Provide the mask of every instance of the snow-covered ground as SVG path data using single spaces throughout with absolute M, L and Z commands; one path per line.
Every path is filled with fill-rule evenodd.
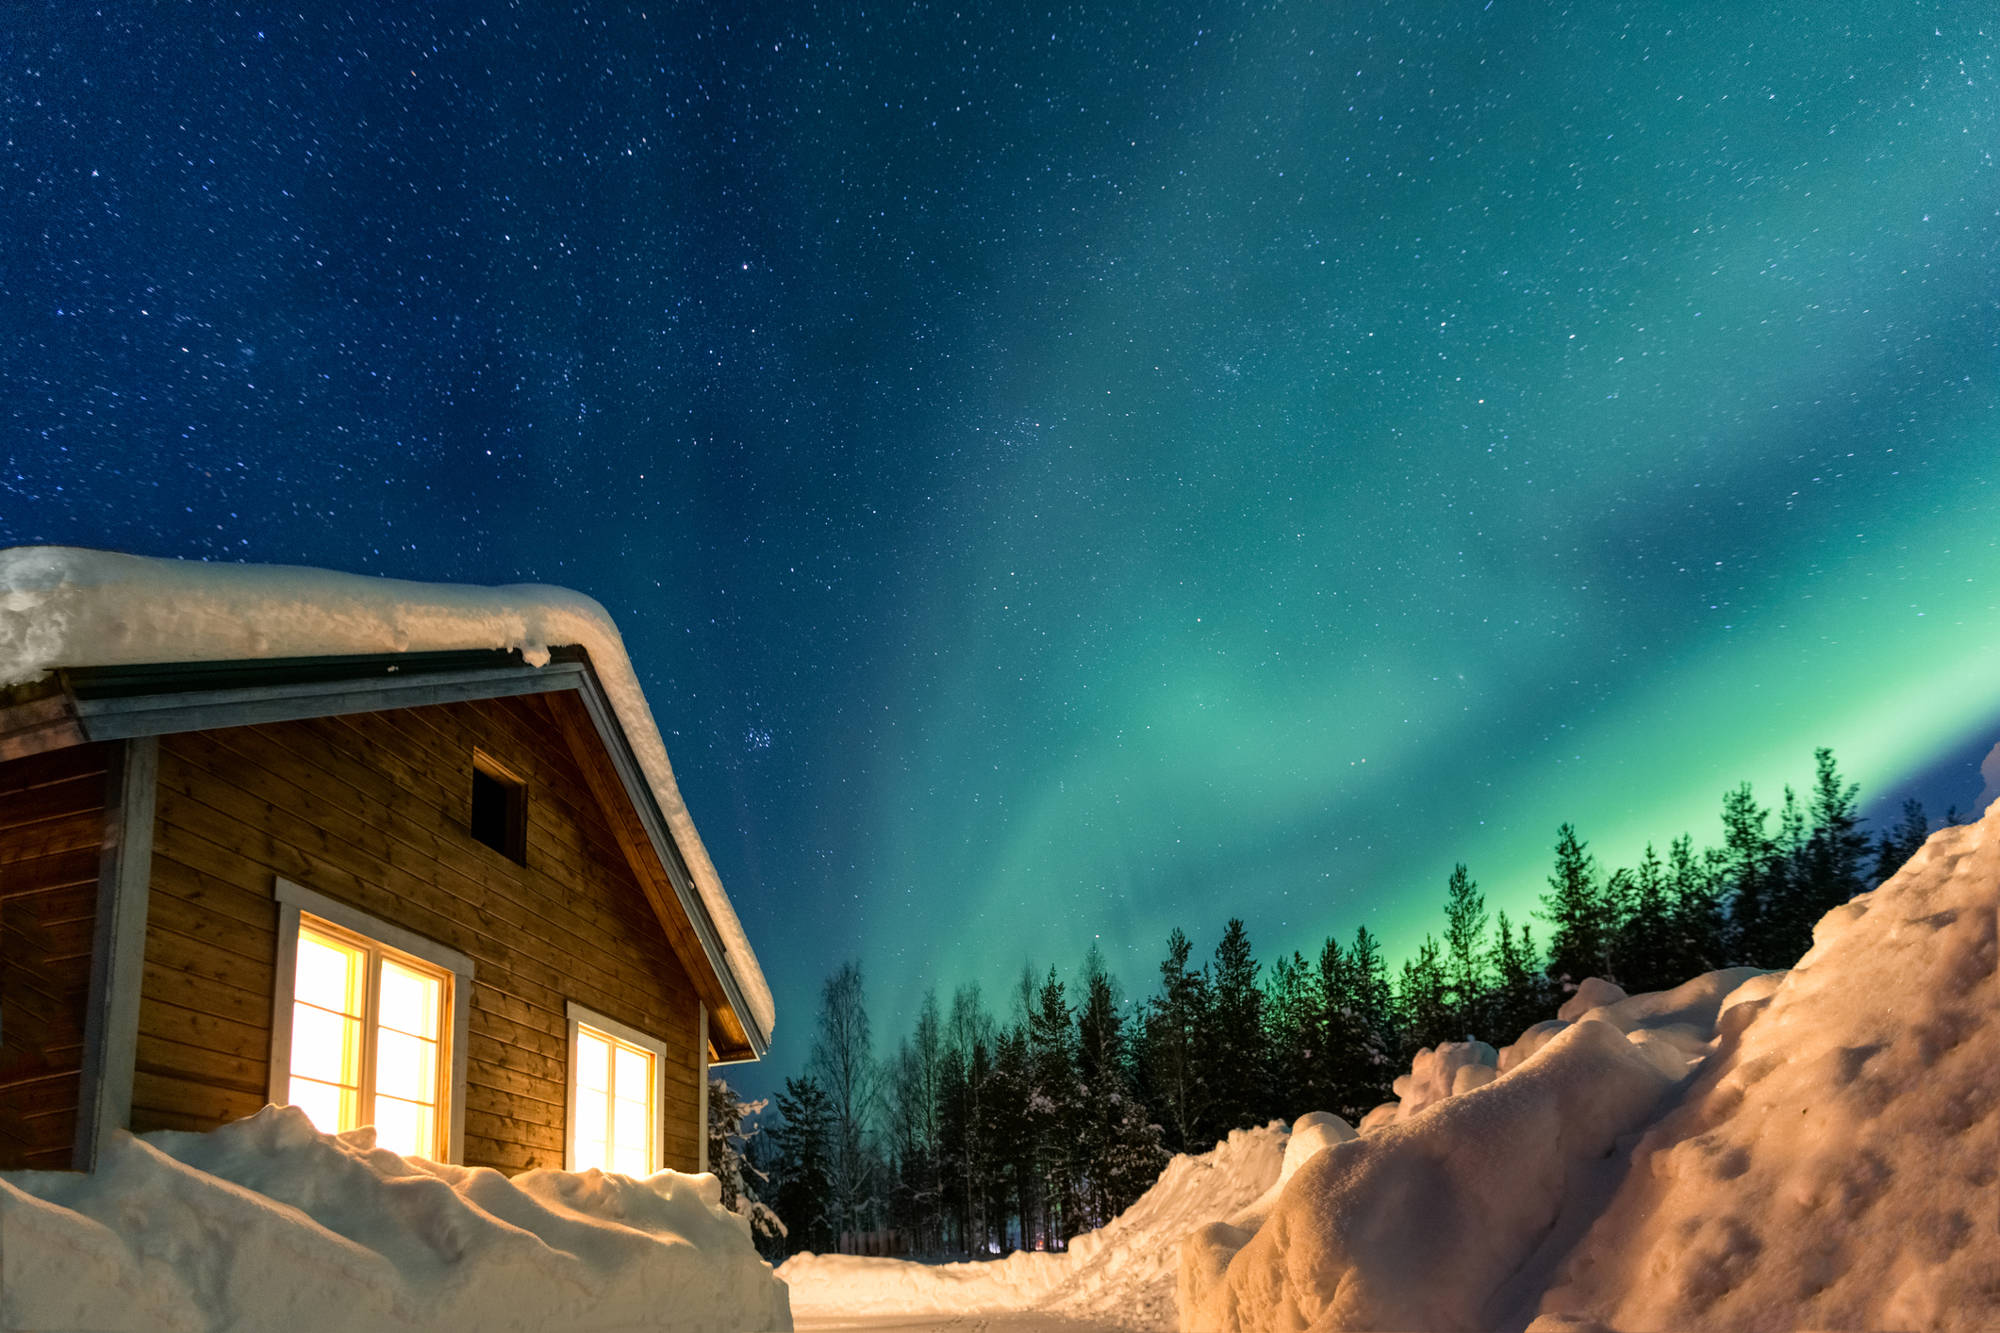
M 1126 1329 L 1172 1329 L 1175 1321 L 1174 1291 L 1180 1238 L 1207 1222 L 1235 1216 L 1267 1194 L 1277 1181 L 1286 1158 L 1287 1130 L 1275 1123 L 1264 1128 L 1236 1131 L 1206 1154 L 1174 1157 L 1153 1187 L 1125 1213 L 1102 1228 L 1076 1238 L 1066 1253 L 1017 1252 L 1002 1260 L 937 1265 L 859 1256 L 800 1254 L 786 1261 L 777 1272 L 792 1288 L 794 1312 L 803 1327 L 836 1327 L 841 1319 L 905 1316 L 941 1321 L 1016 1312 Z
M 1064 1256 L 1019 1255 L 1001 1263 L 932 1267 L 891 1260 L 801 1256 L 781 1268 L 806 1327 L 956 1327 L 1004 1332 L 1065 1316 L 1138 1331 L 1166 1326 L 1162 1274 L 1176 1269 L 1177 1324 L 1184 1330 L 1532 1329 L 1536 1332 L 1679 1329 L 2000 1329 L 2000 983 L 1996 983 L 1996 917 L 2000 915 L 2000 805 L 1978 824 L 1938 832 L 1893 880 L 1824 917 L 1811 950 L 1789 973 L 1723 970 L 1666 992 L 1632 996 L 1596 979 L 1507 1048 L 1460 1042 L 1422 1053 L 1358 1136 L 1328 1114 L 1238 1136 L 1203 1158 L 1178 1158 L 1141 1204 Z
M 755 1252 L 746 1221 L 721 1207 L 716 1179 L 665 1172 L 645 1178 L 535 1170 L 509 1179 L 494 1171 L 433 1164 L 374 1149 L 372 1128 L 324 1136 L 295 1108 L 270 1108 L 207 1134 L 162 1133 L 113 1139 L 96 1173 L 20 1172 L 0 1174 L 0 1328 L 163 1333 L 285 1329 L 290 1333 L 392 1330 L 678 1330 L 720 1333 L 791 1328 L 785 1289 Z

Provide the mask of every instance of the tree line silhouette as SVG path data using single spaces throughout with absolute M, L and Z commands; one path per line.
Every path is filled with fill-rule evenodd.
M 947 1007 L 928 992 L 911 1031 L 877 1059 L 859 962 L 847 962 L 825 981 L 807 1073 L 787 1080 L 774 1119 L 760 1130 L 725 1082 L 711 1085 L 711 1157 L 730 1205 L 752 1214 L 769 1255 L 836 1249 L 843 1233 L 893 1228 L 914 1253 L 982 1255 L 1023 1247 L 1052 1249 L 1118 1215 L 1152 1185 L 1171 1153 L 1206 1150 L 1232 1130 L 1323 1108 L 1358 1124 L 1422 1047 L 1480 1036 L 1499 1046 L 1552 1012 L 1586 976 L 1609 978 L 1634 993 L 1665 988 L 1724 966 L 1787 967 L 1809 947 L 1812 926 L 1825 911 L 1890 876 L 1922 845 L 1930 827 L 1921 805 L 1907 801 L 1896 824 L 1871 839 L 1830 749 L 1821 749 L 1805 796 L 1788 786 L 1775 809 L 1762 806 L 1746 781 L 1723 795 L 1721 845 L 1698 850 L 1685 834 L 1607 873 L 1572 826 L 1561 824 L 1539 910 L 1546 948 L 1528 924 L 1494 913 L 1463 863 L 1446 880 L 1442 937 L 1428 932 L 1392 977 L 1379 940 L 1363 925 L 1350 937 L 1260 963 L 1242 920 L 1230 918 L 1207 961 L 1178 927 L 1170 931 L 1153 993 L 1128 1005 L 1094 945 L 1072 981 L 1024 967 L 1000 1019 L 975 984 L 958 988 Z

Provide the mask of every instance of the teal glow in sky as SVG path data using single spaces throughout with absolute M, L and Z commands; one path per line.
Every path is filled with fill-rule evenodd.
M 925 985 L 1006 987 L 1025 960 L 1072 969 L 1092 942 L 1141 993 L 1175 924 L 1206 948 L 1236 914 L 1266 956 L 1367 924 L 1399 955 L 1436 924 L 1445 876 L 1460 859 L 1515 918 L 1533 907 L 1561 820 L 1616 862 L 1686 830 L 1712 841 L 1720 792 L 1747 777 L 1771 800 L 1830 744 L 1867 794 L 1971 805 L 1978 759 L 2000 734 L 2000 187 L 1993 26 L 1977 5 L 1399 4 L 1156 7 L 1022 17 L 601 6 L 488 20 L 236 18 L 28 33 L 6 99 L 20 144 L 4 234 L 29 259 L 0 278 L 26 333 L 7 342 L 0 527 L 8 536 L 445 579 L 566 582 L 603 599 L 623 626 L 697 817 L 776 987 L 781 1022 L 768 1081 L 800 1064 L 820 979 L 846 956 L 864 958 L 885 1030 L 899 1033 Z

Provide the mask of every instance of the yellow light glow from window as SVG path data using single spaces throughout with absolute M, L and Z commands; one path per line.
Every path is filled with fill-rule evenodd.
M 381 945 L 301 922 L 293 994 L 288 1100 L 305 1111 L 319 1130 L 332 1134 L 373 1122 L 379 1146 L 406 1156 L 439 1157 L 445 1025 L 449 1000 L 447 977 L 389 956 Z
M 289 1101 L 304 1110 L 317 1128 L 329 1134 L 353 1128 L 360 1124 L 362 1034 L 366 951 L 303 928 L 299 934 L 293 1009 Z
M 638 1176 L 650 1175 L 657 1168 L 653 1128 L 657 1112 L 654 1102 L 655 1054 L 579 1023 L 577 1035 L 576 1104 L 576 1170 L 593 1168 Z
M 443 990 L 441 979 L 383 958 L 377 1004 L 376 1055 L 373 1092 L 378 1145 L 407 1156 L 431 1156 L 436 1154 L 436 1114 L 438 1098 L 439 1029 Z

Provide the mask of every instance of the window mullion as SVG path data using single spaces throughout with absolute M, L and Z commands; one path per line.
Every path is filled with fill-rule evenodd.
M 617 1098 L 617 1056 L 618 1044 L 615 1038 L 606 1038 L 606 1083 L 607 1093 L 605 1113 L 606 1117 L 605 1138 L 607 1167 L 614 1166 L 617 1159 L 616 1118 Z
M 364 983 L 361 1075 L 362 1079 L 361 1110 L 362 1124 L 376 1124 L 375 1097 L 376 1058 L 379 1041 L 379 1016 L 378 999 L 380 991 L 384 955 L 378 947 L 370 945 L 367 950 L 367 964 Z

